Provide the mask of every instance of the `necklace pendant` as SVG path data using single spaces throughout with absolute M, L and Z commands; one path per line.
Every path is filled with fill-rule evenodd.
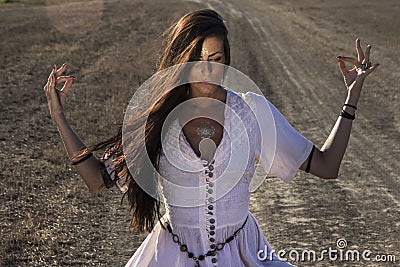
M 213 136 L 214 136 L 216 130 L 214 126 L 209 122 L 207 121 L 202 121 L 204 122 L 200 122 L 198 127 L 196 129 L 196 134 L 202 139 L 210 138 Z

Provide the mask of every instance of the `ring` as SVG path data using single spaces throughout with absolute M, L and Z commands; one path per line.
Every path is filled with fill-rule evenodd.
M 370 61 L 367 62 L 362 64 L 364 70 L 367 69 L 369 69 L 372 65 Z

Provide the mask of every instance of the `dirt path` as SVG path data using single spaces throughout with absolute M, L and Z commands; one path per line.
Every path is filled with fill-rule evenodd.
M 218 1 L 160 1 L 145 3 L 133 1 L 97 1 L 86 12 L 97 11 L 101 16 L 91 16 L 97 23 L 80 27 L 79 21 L 66 19 L 59 25 L 50 18 L 62 7 L 66 14 L 75 8 L 85 11 L 85 5 L 68 3 L 50 7 L 40 5 L 8 8 L 0 7 L 0 91 L 1 109 L 0 197 L 2 205 L 0 213 L 1 242 L 0 265 L 9 266 L 27 265 L 32 266 L 119 266 L 125 263 L 145 236 L 128 234 L 128 210 L 119 204 L 120 196 L 116 190 L 98 197 L 91 197 L 69 164 L 56 131 L 49 117 L 42 88 L 51 64 L 70 63 L 69 71 L 78 77 L 68 100 L 67 115 L 75 129 L 87 143 L 94 143 L 113 133 L 114 124 L 119 121 L 133 89 L 142 83 L 152 72 L 161 47 L 161 34 L 172 20 L 193 9 L 211 7 L 222 13 L 229 27 L 233 59 L 232 65 L 250 76 L 296 128 L 318 146 L 322 145 L 335 121 L 345 97 L 345 92 L 335 58 L 338 54 L 354 54 L 353 41 L 357 36 L 373 45 L 373 58 L 378 59 L 382 66 L 366 83 L 349 145 L 338 180 L 326 181 L 300 173 L 293 183 L 287 185 L 276 179 L 268 179 L 253 196 L 251 207 L 274 249 L 321 250 L 336 247 L 337 238 L 347 239 L 347 249 L 371 250 L 373 254 L 395 254 L 399 261 L 400 198 L 399 147 L 400 142 L 399 72 L 395 71 L 399 68 L 400 4 L 393 0 L 372 1 L 295 1 L 246 0 Z M 377 263 L 331 262 L 325 260 L 317 266 L 377 266 Z M 296 262 L 300 266 L 316 266 L 313 262 Z M 65 32 L 55 27 L 64 24 Z M 84 30 L 74 32 L 72 26 Z
M 400 182 L 398 167 L 400 138 L 398 88 L 396 81 L 400 76 L 383 67 L 377 76 L 369 80 L 365 87 L 351 141 L 342 166 L 339 180 L 330 182 L 300 174 L 294 183 L 288 186 L 272 180 L 254 195 L 253 210 L 262 220 L 267 236 L 277 249 L 311 249 L 318 251 L 330 247 L 336 248 L 336 240 L 340 238 L 348 240 L 348 249 L 369 249 L 376 253 L 394 253 L 398 250 Z M 316 5 L 309 3 L 279 3 L 260 1 L 233 1 L 227 6 L 217 1 L 211 1 L 210 5 L 226 15 L 233 31 L 235 41 L 243 40 L 243 46 L 238 49 L 239 67 L 244 59 L 249 59 L 248 65 L 257 64 L 253 69 L 244 67 L 255 81 L 264 86 L 265 93 L 303 134 L 321 147 L 337 117 L 337 113 L 346 96 L 335 59 L 337 54 L 354 53 L 353 40 L 357 36 L 374 44 L 373 56 L 380 59 L 383 66 L 399 66 L 400 59 L 391 57 L 394 50 L 398 49 L 398 42 L 392 43 L 391 30 L 396 31 L 395 26 L 385 28 L 387 37 L 379 33 L 380 25 L 385 25 L 384 16 L 380 15 L 358 27 L 348 20 L 358 21 L 351 11 L 361 7 L 344 1 Z M 372 11 L 393 18 L 400 6 L 387 3 L 369 4 L 365 14 Z M 375 34 L 368 27 L 378 29 Z M 337 266 L 344 266 L 343 261 Z

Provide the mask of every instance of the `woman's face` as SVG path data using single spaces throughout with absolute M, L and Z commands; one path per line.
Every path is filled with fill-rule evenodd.
M 194 97 L 210 97 L 214 96 L 221 91 L 220 84 L 222 80 L 224 72 L 224 65 L 212 64 L 213 62 L 223 64 L 225 63 L 224 46 L 223 42 L 221 38 L 216 36 L 210 36 L 205 39 L 202 45 L 201 54 L 199 60 L 201 62 L 194 64 L 190 72 L 189 76 L 189 80 L 194 81 L 190 86 L 191 90 L 191 96 Z

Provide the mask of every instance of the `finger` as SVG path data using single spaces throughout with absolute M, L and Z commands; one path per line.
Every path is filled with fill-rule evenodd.
M 338 65 L 341 72 L 343 76 L 347 75 L 349 71 L 346 66 L 343 60 L 339 59 L 338 60 Z
M 54 68 L 50 75 L 48 81 L 48 88 L 50 89 L 52 87 L 52 83 L 54 78 Z
M 54 73 L 51 78 L 49 84 L 49 88 L 50 92 L 54 90 L 54 91 L 57 90 L 56 85 L 56 78 L 55 76 L 56 70 L 55 68 Z
M 362 64 L 356 59 L 352 57 L 339 56 L 338 59 L 342 60 L 346 62 L 348 62 L 352 64 L 358 68 L 362 68 Z
M 68 93 L 68 92 L 72 85 L 73 81 L 71 78 L 70 80 L 66 81 L 64 85 L 61 90 L 61 92 L 63 92 L 66 96 Z
M 53 65 L 53 68 L 50 74 L 49 73 L 48 82 L 49 82 L 52 75 L 54 75 L 54 74 L 56 70 L 56 65 Z
M 69 76 L 63 76 L 57 77 L 56 82 L 56 84 L 59 84 L 65 82 L 69 80 L 71 80 L 75 79 L 75 76 L 71 76 L 73 75 Z
M 56 70 L 56 75 L 57 77 L 61 75 L 66 69 L 67 65 L 65 62 L 60 68 Z
M 364 71 L 365 75 L 369 75 L 371 73 L 377 68 L 378 68 L 380 64 L 378 63 L 373 65 L 368 69 L 367 69 Z
M 358 57 L 358 61 L 361 62 L 363 61 L 365 57 L 363 51 L 361 47 L 360 39 L 358 37 L 356 40 L 356 48 Z
M 48 90 L 50 98 L 52 98 L 56 96 L 55 93 L 56 93 L 55 90 L 56 90 L 55 87 L 54 82 L 55 84 L 55 78 L 53 74 L 50 78 L 49 84 L 48 86 Z
M 363 62 L 364 64 L 368 62 L 369 62 L 370 55 L 370 51 L 372 46 L 370 45 L 368 45 L 366 49 L 364 62 Z
M 52 85 L 53 87 L 52 83 L 54 76 L 54 74 L 56 70 L 56 66 L 54 65 L 52 70 L 48 78 L 48 80 L 44 87 L 44 90 L 47 98 L 48 97 L 50 96 L 50 92 Z
M 46 84 L 43 88 L 43 89 L 45 93 L 46 97 L 48 97 L 49 89 L 48 88 L 48 84 Z

